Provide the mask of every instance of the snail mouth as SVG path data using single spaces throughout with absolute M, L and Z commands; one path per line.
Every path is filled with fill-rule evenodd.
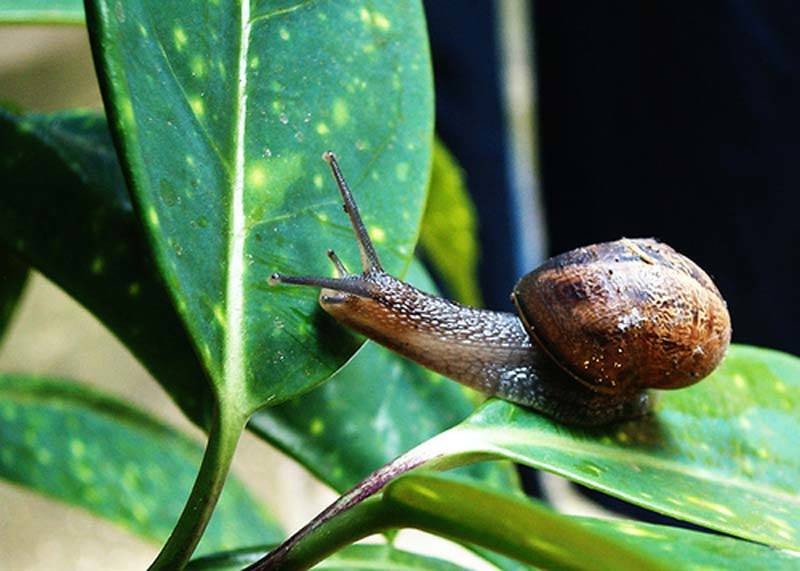
M 320 293 L 319 300 L 320 304 L 327 305 L 339 305 L 345 303 L 352 294 L 348 294 L 329 289 L 323 289 Z

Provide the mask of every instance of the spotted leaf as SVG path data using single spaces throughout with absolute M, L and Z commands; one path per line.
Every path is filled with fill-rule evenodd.
M 362 208 L 366 222 L 391 271 L 400 272 L 410 260 L 420 218 L 429 168 L 432 132 L 432 92 L 423 13 L 419 1 L 308 1 L 278 2 L 225 0 L 187 4 L 145 0 L 123 2 L 89 1 L 87 15 L 103 93 L 132 190 L 160 270 L 222 402 L 244 412 L 297 395 L 326 378 L 352 354 L 357 344 L 317 309 L 315 291 L 269 287 L 265 280 L 273 272 L 326 274 L 331 271 L 324 253 L 331 246 L 352 264 L 358 259 L 351 232 L 321 155 L 327 148 L 336 151 Z
M 468 389 L 397 355 L 369 341 L 348 364 L 323 385 L 293 400 L 255 414 L 249 427 L 298 459 L 321 479 L 339 490 L 348 489 L 367 474 L 425 440 L 458 423 L 468 416 L 474 408 L 472 396 Z M 514 468 L 500 463 L 487 463 L 466 468 L 465 473 L 494 487 L 511 492 L 519 490 Z M 413 262 L 406 280 L 425 291 L 435 292 L 435 287 L 420 263 Z
M 389 486 L 383 498 L 385 517 L 379 525 L 395 522 L 482 545 L 533 565 L 555 569 L 698 569 L 763 568 L 795 569 L 800 563 L 800 557 L 749 542 L 692 531 L 626 521 L 608 521 L 568 517 L 553 512 L 536 502 L 512 497 L 429 474 L 404 476 Z
M 655 413 L 643 419 L 603 429 L 587 430 L 566 427 L 512 404 L 490 400 L 466 422 L 421 446 L 449 450 L 450 460 L 468 461 L 489 454 L 559 474 L 576 482 L 664 514 L 739 537 L 778 547 L 800 550 L 800 441 L 788 436 L 800 432 L 800 359 L 779 352 L 734 345 L 720 368 L 703 382 L 686 389 L 659 393 Z
M 204 372 L 140 235 L 104 118 L 98 112 L 72 111 L 46 115 L 16 116 L 0 111 L 0 154 L 7 160 L 0 163 L 0 176 L 9 182 L 0 205 L 0 242 L 71 294 L 116 334 L 157 379 L 192 420 L 205 428 L 214 403 L 204 379 Z M 369 472 L 413 446 L 464 419 L 473 409 L 472 401 L 459 384 L 453 383 L 376 345 L 368 344 L 329 382 L 288 403 L 256 412 L 249 426 L 252 430 L 299 461 L 335 489 L 344 491 Z M 508 491 L 516 487 L 513 470 L 495 463 L 471 469 L 470 473 Z M 419 265 L 412 264 L 409 280 L 430 292 L 433 286 Z M 37 231 L 44 225 L 49 232 Z
M 200 463 L 202 448 L 179 433 L 126 404 L 84 387 L 59 379 L 7 374 L 0 376 L 0 477 L 88 511 L 117 524 L 150 541 L 159 542 L 165 539 L 177 518 Z M 277 540 L 283 533 L 236 478 L 230 478 L 201 546 L 202 553 L 255 544 L 271 537 Z
M 48 115 L 16 116 L 0 110 L 0 154 L 6 159 L 0 163 L 0 176 L 6 181 L 0 205 L 0 240 L 9 251 L 44 274 L 91 311 L 127 346 L 158 380 L 193 421 L 206 428 L 213 406 L 213 396 L 207 386 L 204 369 L 195 357 L 192 345 L 151 260 L 130 202 L 105 119 L 97 112 L 71 111 Z

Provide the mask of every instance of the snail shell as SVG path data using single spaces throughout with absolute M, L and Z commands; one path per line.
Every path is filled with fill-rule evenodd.
M 672 389 L 693 384 L 707 375 L 719 364 L 730 342 L 731 326 L 726 304 L 710 277 L 692 261 L 665 244 L 649 239 L 624 239 L 576 249 L 552 258 L 522 278 L 515 287 L 512 297 L 528 333 L 565 371 L 595 391 L 611 394 L 641 390 L 645 388 Z

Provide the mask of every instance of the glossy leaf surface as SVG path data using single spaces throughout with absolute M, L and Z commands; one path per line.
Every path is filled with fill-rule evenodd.
M 165 539 L 177 518 L 197 470 L 202 452 L 199 445 L 136 409 L 90 389 L 61 380 L 27 375 L 0 375 L 0 477 L 72 505 L 78 506 L 152 541 L 159 542 Z M 231 477 L 200 547 L 201 552 L 211 552 L 258 543 L 270 537 L 278 540 L 283 532 L 235 478 Z
M 459 571 L 465 568 L 443 560 L 397 549 L 387 545 L 350 545 L 315 566 L 314 569 L 324 569 L 341 571 L 382 570 L 411 571 L 415 570 L 442 571 Z M 269 548 L 247 549 L 234 552 L 211 555 L 193 560 L 187 567 L 187 571 L 237 571 L 258 560 Z
M 188 415 L 202 426 L 211 409 L 211 396 L 197 358 L 140 237 L 103 117 L 96 113 L 68 112 L 20 117 L 0 113 L 0 155 L 10 158 L 0 170 L 8 184 L 0 204 L 0 239 L 83 304 L 111 329 L 153 374 Z M 369 472 L 411 447 L 464 419 L 472 410 L 471 400 L 459 385 L 446 380 L 373 344 L 367 344 L 342 371 L 327 383 L 294 400 L 256 413 L 249 426 L 260 436 L 287 452 L 337 490 L 344 491 Z M 488 479 L 507 491 L 516 488 L 514 471 L 497 463 L 470 468 L 470 473 Z M 432 292 L 433 285 L 414 264 L 409 276 L 412 282 Z M 37 231 L 43 224 L 49 229 L 47 233 Z
M 800 432 L 800 360 L 786 354 L 744 346 L 733 346 L 721 367 L 707 379 L 691 388 L 659 394 L 655 414 L 642 420 L 595 431 L 570 428 L 502 401 L 490 401 L 466 422 L 441 437 L 437 445 L 467 456 L 488 453 L 559 474 L 569 479 L 645 507 L 716 530 L 771 545 L 793 549 L 800 549 L 800 441 L 789 436 Z
M 0 174 L 5 182 L 0 203 L 0 239 L 7 249 L 44 274 L 91 311 L 127 346 L 159 381 L 191 419 L 206 427 L 213 403 L 204 370 L 196 358 L 192 345 L 151 260 L 134 215 L 104 118 L 99 113 L 82 111 L 19 117 L 0 110 Z
M 428 199 L 422 225 L 419 244 L 425 258 L 431 262 L 435 272 L 443 280 L 452 296 L 459 302 L 479 307 L 482 303 L 477 274 L 480 252 L 477 238 L 477 215 L 466 187 L 463 172 L 454 158 L 439 140 L 438 140 L 434 146 L 433 163 Z
M 798 556 L 741 540 L 667 527 L 627 521 L 607 521 L 568 517 L 551 511 L 540 504 L 487 491 L 470 484 L 461 483 L 431 475 L 410 475 L 396 480 L 385 492 L 383 502 L 389 504 L 388 511 L 399 507 L 398 522 L 407 516 L 417 527 L 433 530 L 462 539 L 471 536 L 477 541 L 537 566 L 561 569 L 581 569 L 770 568 L 793 569 L 800 563 Z
M 1 343 L 28 278 L 29 271 L 26 265 L 19 261 L 16 257 L 11 255 L 6 249 L 0 248 L 0 341 Z
M 474 408 L 470 393 L 460 385 L 407 360 L 372 342 L 368 342 L 345 367 L 323 385 L 298 398 L 254 415 L 249 427 L 282 448 L 337 490 L 347 489 L 367 474 L 425 440 L 455 425 L 469 415 Z M 466 468 L 466 473 L 507 491 L 516 490 L 518 486 L 516 475 L 511 467 L 493 463 Z M 406 277 L 409 282 L 426 291 L 435 291 L 433 284 L 420 264 L 414 262 Z
M 90 32 L 106 101 L 123 155 L 123 163 L 161 272 L 222 402 L 245 412 L 290 398 L 326 378 L 352 354 L 356 343 L 317 310 L 315 291 L 269 287 L 265 281 L 272 272 L 330 274 L 324 248 L 333 247 L 351 264 L 357 260 L 354 241 L 321 154 L 326 148 L 337 151 L 387 268 L 399 272 L 409 261 L 415 242 L 428 173 L 432 132 L 432 91 L 423 12 L 419 1 L 271 2 L 221 0 L 194 5 L 138 0 L 123 3 L 97 0 L 88 11 Z
M 84 20 L 83 3 L 79 0 L 0 0 L 0 24 L 6 23 L 55 24 L 82 24 Z

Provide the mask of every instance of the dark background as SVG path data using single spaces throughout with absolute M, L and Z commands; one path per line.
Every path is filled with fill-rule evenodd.
M 798 287 L 800 259 L 800 197 L 800 5 L 791 2 L 715 1 L 697 3 L 577 2 L 532 2 L 538 106 L 537 128 L 541 169 L 540 176 L 551 255 L 590 243 L 628 237 L 657 236 L 691 258 L 710 273 L 730 305 L 734 342 L 765 346 L 800 354 Z M 499 77 L 497 25 L 494 2 L 440 1 L 426 1 L 437 95 L 437 132 L 466 170 L 468 186 L 479 212 L 482 252 L 480 282 L 488 308 L 510 310 L 508 295 L 518 276 L 513 267 L 515 237 L 510 230 L 508 161 Z M 608 508 L 660 523 L 666 519 L 594 492 L 584 491 Z M 528 469 L 522 475 L 529 493 L 540 493 L 536 475 Z
M 797 300 L 800 227 L 798 216 L 800 177 L 800 5 L 789 2 L 741 1 L 690 3 L 654 3 L 532 2 L 538 90 L 538 126 L 542 189 L 551 255 L 590 243 L 628 237 L 656 236 L 692 258 L 711 274 L 730 305 L 735 342 L 766 346 L 800 354 L 800 339 L 794 332 L 800 316 Z M 426 2 L 437 93 L 437 131 L 464 168 L 480 216 L 482 249 L 481 284 L 488 307 L 509 310 L 508 295 L 516 278 L 512 259 L 514 238 L 509 227 L 508 165 L 498 68 L 497 27 L 494 2 Z

